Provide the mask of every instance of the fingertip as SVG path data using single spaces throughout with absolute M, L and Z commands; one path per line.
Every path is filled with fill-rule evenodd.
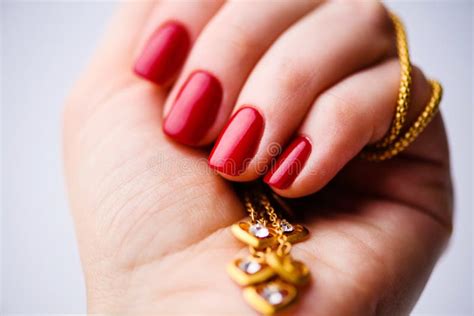
M 223 95 L 223 89 L 219 80 L 212 74 L 203 70 L 199 70 L 192 73 L 182 87 L 175 99 L 172 106 L 165 119 L 163 125 L 163 132 L 176 141 L 185 145 L 193 146 L 197 147 L 206 145 L 206 137 L 214 124 L 222 103 Z M 208 137 L 207 144 L 211 141 Z
M 281 190 L 289 188 L 300 174 L 304 167 L 312 151 L 312 144 L 308 136 L 299 135 L 289 145 L 278 159 L 276 163 L 264 177 L 264 182 L 268 184 L 270 187 Z
M 183 64 L 190 49 L 191 45 L 191 40 L 187 29 L 180 23 L 173 21 L 169 21 L 160 26 L 150 37 L 134 65 L 134 72 L 142 78 L 153 82 L 158 85 L 165 85 L 171 81 L 176 75 Z
M 241 176 L 236 180 L 252 180 L 251 172 L 247 169 L 257 152 L 264 129 L 264 120 L 262 115 L 253 107 L 245 106 L 235 113 L 228 123 L 219 137 L 209 157 L 209 164 L 213 169 L 230 177 L 234 177 Z

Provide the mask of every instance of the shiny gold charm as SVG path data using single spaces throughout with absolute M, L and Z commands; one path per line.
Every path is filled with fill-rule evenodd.
M 292 259 L 290 252 L 293 244 L 305 240 L 310 233 L 303 225 L 291 224 L 272 206 L 270 201 L 265 194 L 257 191 L 252 194 L 247 192 L 244 199 L 245 205 L 250 217 L 232 225 L 231 230 L 235 237 L 249 246 L 250 255 L 248 258 L 234 260 L 228 265 L 227 270 L 231 278 L 240 285 L 245 286 L 243 293 L 245 300 L 257 311 L 266 315 L 271 315 L 286 307 L 294 301 L 298 294 L 297 286 L 306 284 L 310 278 L 309 268 L 301 262 Z
M 275 252 L 271 252 L 266 255 L 266 262 L 280 278 L 295 285 L 300 286 L 305 285 L 309 281 L 310 277 L 310 272 L 307 266 L 301 262 L 293 260 L 291 256 L 287 255 L 281 256 Z
M 277 244 L 277 232 L 271 227 L 265 226 L 259 222 L 253 223 L 249 221 L 242 221 L 232 225 L 231 230 L 235 237 L 248 245 L 253 247 L 257 249 L 261 249 L 273 246 Z
M 309 236 L 309 231 L 304 226 L 297 224 L 291 224 L 287 221 L 286 220 L 282 220 L 280 221 L 281 231 L 282 229 L 284 235 L 287 237 L 287 241 L 293 244 L 306 240 Z
M 264 261 L 254 257 L 249 257 L 244 259 L 237 259 L 232 262 L 228 265 L 227 270 L 232 279 L 238 284 L 244 286 L 264 282 L 276 274 Z
M 253 286 L 246 287 L 243 291 L 243 295 L 246 301 L 257 311 L 266 315 L 271 315 L 286 307 L 293 302 L 294 302 L 297 296 L 297 291 L 294 286 L 277 279 L 273 281 Z

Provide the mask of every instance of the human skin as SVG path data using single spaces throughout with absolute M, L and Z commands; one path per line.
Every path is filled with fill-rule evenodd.
M 175 3 L 158 4 L 144 2 L 123 4 L 113 19 L 103 41 L 68 98 L 64 114 L 64 152 L 67 183 L 86 283 L 88 312 L 93 313 L 131 313 L 214 315 L 248 315 L 254 313 L 241 297 L 241 289 L 226 276 L 225 265 L 231 260 L 246 253 L 246 247 L 234 239 L 230 232 L 229 226 L 245 216 L 245 211 L 228 180 L 250 180 L 260 177 L 252 161 L 243 175 L 235 177 L 211 171 L 206 162 L 210 152 L 208 147 L 184 145 L 163 133 L 163 122 L 181 85 L 193 70 L 193 63 L 206 62 L 205 54 L 198 57 L 191 51 L 188 62 L 177 76 L 161 86 L 141 79 L 132 70 L 146 40 L 157 25 L 153 19 L 162 12 L 180 11 Z M 393 159 L 380 163 L 367 162 L 355 157 L 364 145 L 378 141 L 389 129 L 397 97 L 399 66 L 394 56 L 393 32 L 384 30 L 390 23 L 380 4 L 365 6 L 351 4 L 343 11 L 358 13 L 348 15 L 347 20 L 358 16 L 359 21 L 384 29 L 374 45 L 388 45 L 381 60 L 364 61 L 372 66 L 352 71 L 336 68 L 348 66 L 343 63 L 331 65 L 330 74 L 338 73 L 342 76 L 320 91 L 313 106 L 300 108 L 299 120 L 279 127 L 269 121 L 279 111 L 252 101 L 268 121 L 265 132 L 270 144 L 274 135 L 282 145 L 288 143 L 290 134 L 304 130 L 312 139 L 315 153 L 322 147 L 327 154 L 316 157 L 308 170 L 304 169 L 289 189 L 274 190 L 285 197 L 300 197 L 288 200 L 311 232 L 309 240 L 294 246 L 292 254 L 310 267 L 312 282 L 302 293 L 300 299 L 288 312 L 293 315 L 396 315 L 409 314 L 452 232 L 452 190 L 450 176 L 448 147 L 441 115 L 437 115 L 426 129 L 408 149 Z M 249 100 L 280 98 L 269 94 L 267 89 L 254 90 L 260 79 L 252 79 L 252 85 L 244 87 L 248 75 L 224 75 L 224 93 L 235 94 L 234 102 L 223 101 L 228 108 L 219 113 L 213 126 L 199 145 L 205 145 L 214 141 L 232 113 Z M 412 101 L 408 121 L 413 122 L 430 98 L 431 89 L 420 69 L 414 68 Z M 203 25 L 222 8 L 208 3 L 208 8 L 184 12 L 182 16 Z M 288 66 L 286 85 L 303 75 L 296 60 Z M 214 48 L 194 42 L 197 34 L 192 33 L 191 44 L 205 52 Z M 328 29 L 328 37 L 344 28 L 343 22 Z M 262 56 L 253 51 L 256 47 L 249 44 L 245 56 Z M 322 8 L 301 4 L 301 12 L 294 14 Z M 361 116 L 357 106 L 346 108 L 346 104 L 355 104 L 371 115 Z M 301 36 L 301 47 L 310 46 L 307 39 Z M 270 65 L 279 57 L 271 55 L 266 62 Z M 297 95 L 296 104 L 309 96 Z M 315 142 L 323 134 L 325 142 Z M 259 148 L 257 156 L 266 150 Z

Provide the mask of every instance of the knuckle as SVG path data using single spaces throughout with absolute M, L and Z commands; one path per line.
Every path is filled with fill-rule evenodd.
M 344 2 L 344 5 L 340 5 L 342 11 L 341 15 L 350 22 L 353 27 L 361 32 L 374 39 L 373 42 L 374 47 L 380 48 L 380 53 L 395 52 L 394 29 L 388 9 L 381 2 L 375 1 L 351 1 L 349 2 Z
M 259 50 L 259 44 L 255 41 L 251 35 L 240 27 L 235 25 L 231 27 L 232 31 L 232 35 L 228 37 L 228 42 L 230 46 L 234 53 L 244 59 L 249 57 L 254 54 L 254 52 Z
M 338 123 L 337 125 L 342 127 L 345 126 L 349 126 L 354 120 L 358 113 L 358 95 L 345 91 L 343 96 L 341 93 L 336 93 L 333 91 L 328 91 L 320 96 L 318 100 L 318 105 L 326 111 L 327 115 L 333 120 Z
M 371 1 L 365 2 L 364 0 L 363 4 L 360 4 L 359 13 L 364 22 L 370 27 L 380 30 L 388 31 L 391 26 L 391 20 L 388 11 L 383 4 L 377 1 Z
M 300 59 L 296 60 L 292 58 L 288 57 L 283 57 L 277 62 L 277 66 L 273 68 L 275 69 L 274 78 L 276 79 L 278 88 L 282 96 L 285 96 L 285 98 L 292 98 L 301 95 L 300 93 L 305 90 L 311 85 L 310 80 L 312 77 L 308 69 L 303 67 L 306 63 Z M 290 100 L 283 100 L 286 101 L 292 101 Z
M 373 124 L 375 115 L 375 111 L 366 105 L 364 100 L 359 91 L 352 89 L 344 89 L 339 91 L 333 90 L 327 91 L 320 95 L 316 101 L 315 107 L 318 108 L 319 115 L 326 118 L 327 122 L 332 122 L 328 125 L 327 134 L 331 135 L 337 139 L 341 140 L 353 138 L 354 140 L 349 147 L 342 143 L 338 143 L 337 147 L 340 151 L 339 153 L 345 157 L 350 157 L 355 154 L 354 150 L 359 150 L 358 148 L 369 141 L 373 132 Z
M 247 28 L 241 25 L 247 25 L 241 22 L 235 17 L 225 22 L 226 27 L 224 28 L 217 29 L 215 36 L 213 40 L 217 43 L 225 43 L 225 45 L 219 45 L 223 50 L 232 52 L 233 59 L 228 61 L 235 64 L 238 66 L 245 62 L 248 63 L 248 59 L 254 56 L 258 52 L 262 51 L 263 47 L 262 48 L 263 43 L 257 40 L 255 35 Z

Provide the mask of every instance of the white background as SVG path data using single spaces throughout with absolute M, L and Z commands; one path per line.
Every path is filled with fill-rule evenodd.
M 1 65 L 2 111 L 1 129 L 2 152 L 1 277 L 1 312 L 34 314 L 61 313 L 82 313 L 86 312 L 84 286 L 72 224 L 65 197 L 61 159 L 61 113 L 63 101 L 79 72 L 84 67 L 98 40 L 103 28 L 115 5 L 111 2 L 31 2 L 8 1 L 2 3 L 1 21 L 2 29 Z M 398 2 L 389 4 L 403 19 L 407 25 L 413 60 L 429 74 L 441 79 L 445 87 L 445 95 L 442 106 L 447 125 L 452 153 L 452 166 L 456 190 L 456 206 L 455 229 L 450 246 L 438 265 L 414 311 L 415 315 L 467 315 L 472 313 L 472 277 L 473 273 L 472 254 L 472 176 L 473 142 L 472 115 L 473 31 L 472 26 L 473 7 L 470 2 Z

